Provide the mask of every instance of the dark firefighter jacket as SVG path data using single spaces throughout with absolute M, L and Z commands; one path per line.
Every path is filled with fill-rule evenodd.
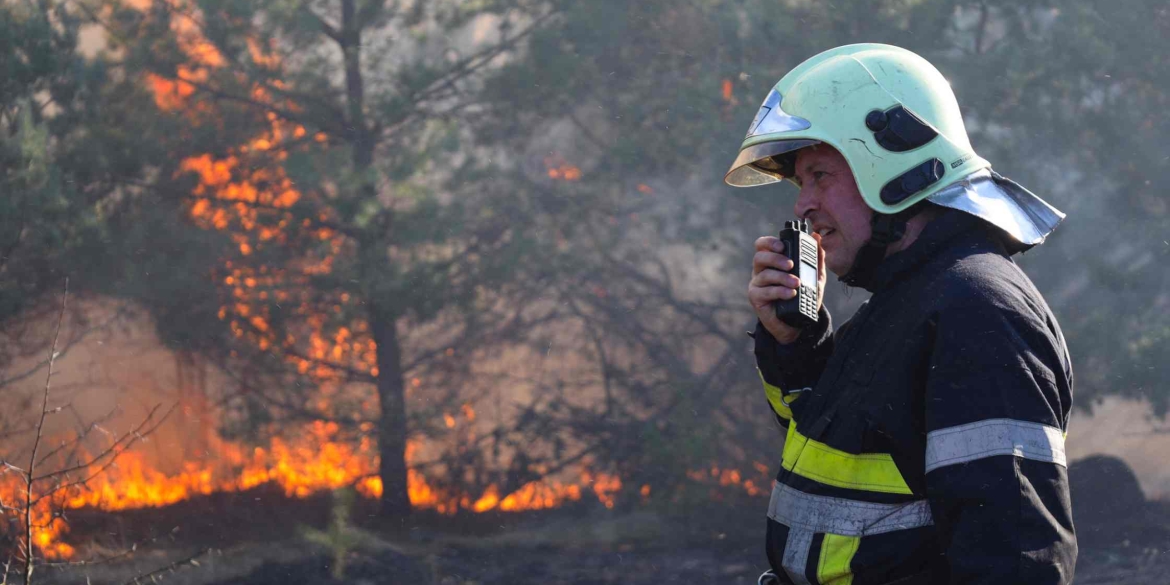
M 874 280 L 865 286 L 874 294 L 847 323 L 834 332 L 827 312 L 794 343 L 782 346 L 758 323 L 755 334 L 757 362 L 770 406 L 788 431 L 768 511 L 767 555 L 781 581 L 797 584 L 1012 584 L 1051 585 L 1071 583 L 1077 550 L 1069 499 L 1064 441 L 1072 397 L 1072 371 L 1062 332 L 1043 298 L 1005 250 L 1001 232 L 964 212 L 948 211 L 927 225 L 915 244 L 883 261 Z

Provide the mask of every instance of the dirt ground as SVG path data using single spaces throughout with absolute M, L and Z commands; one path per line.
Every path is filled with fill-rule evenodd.
M 103 531 L 135 525 L 135 537 L 151 532 L 153 540 L 132 554 L 107 563 L 40 570 L 39 583 L 121 584 L 138 582 L 183 585 L 322 585 L 330 583 L 428 585 L 577 585 L 752 584 L 766 565 L 762 547 L 764 499 L 688 507 L 689 514 L 651 506 L 615 511 L 596 506 L 529 514 L 491 514 L 460 518 L 419 515 L 394 531 L 376 526 L 329 528 L 328 501 L 292 503 L 275 498 L 266 506 L 260 498 L 243 497 L 219 503 L 236 509 L 235 520 L 225 521 L 221 510 L 209 510 L 196 521 L 175 511 L 107 519 Z M 1082 544 L 1075 582 L 1079 585 L 1165 585 L 1170 579 L 1170 541 L 1165 530 L 1150 530 L 1151 522 L 1170 527 L 1170 504 L 1154 503 L 1139 529 L 1083 527 L 1092 546 Z M 119 549 L 112 539 L 100 544 L 96 538 L 90 554 L 112 554 Z M 154 518 L 152 527 L 143 528 L 144 518 Z M 127 534 L 119 534 L 117 542 L 124 543 Z

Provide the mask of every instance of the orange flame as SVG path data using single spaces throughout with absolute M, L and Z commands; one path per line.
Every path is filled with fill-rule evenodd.
M 67 526 L 52 514 L 55 509 L 95 508 L 108 511 L 167 506 L 198 495 L 245 490 L 272 483 L 280 486 L 288 497 L 304 498 L 321 491 L 353 486 L 365 497 L 379 498 L 384 487 L 377 474 L 377 453 L 371 436 L 361 436 L 355 444 L 342 440 L 337 423 L 313 422 L 293 439 L 273 438 L 266 447 L 247 448 L 232 442 L 214 439 L 208 449 L 222 458 L 207 462 L 186 461 L 178 473 L 169 474 L 153 469 L 141 453 L 134 451 L 121 452 L 116 463 L 84 485 L 65 489 L 57 497 L 41 500 L 34 510 L 34 542 L 47 559 L 71 558 L 75 548 L 61 540 L 68 532 Z M 510 493 L 502 494 L 499 485 L 491 484 L 479 495 L 449 493 L 434 487 L 418 470 L 408 470 L 408 494 L 414 508 L 435 510 L 443 514 L 453 514 L 461 510 L 479 513 L 494 510 L 509 512 L 548 509 L 581 499 L 589 488 L 603 505 L 611 509 L 623 483 L 616 476 L 583 470 L 579 484 L 544 479 L 527 483 Z M 0 495 L 6 503 L 21 502 L 23 485 L 11 474 L 0 481 Z M 420 443 L 411 440 L 407 448 L 408 461 L 419 451 Z
M 732 468 L 721 468 L 715 465 L 706 470 L 692 470 L 687 472 L 687 477 L 698 483 L 715 484 L 721 487 L 739 487 L 749 496 L 755 497 L 766 494 L 765 488 L 770 488 L 770 483 L 768 479 L 769 467 L 759 461 L 753 462 L 753 466 L 760 475 L 755 478 L 745 478 L 742 471 Z
M 544 159 L 544 163 L 547 169 L 548 177 L 555 180 L 563 180 L 569 182 L 574 182 L 582 179 L 582 173 L 580 168 L 565 161 L 559 156 L 554 155 Z

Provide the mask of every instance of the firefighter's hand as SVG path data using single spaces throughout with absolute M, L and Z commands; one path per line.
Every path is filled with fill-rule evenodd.
M 801 330 L 783 323 L 776 316 L 774 302 L 778 300 L 788 300 L 795 297 L 800 286 L 799 278 L 786 272 L 794 267 L 793 261 L 784 254 L 783 243 L 777 237 L 765 236 L 756 240 L 752 277 L 748 289 L 749 302 L 763 325 L 780 344 L 789 344 L 797 340 Z M 818 311 L 823 299 L 824 286 L 826 281 L 823 249 L 819 254 Z M 819 244 L 820 240 L 819 234 L 813 234 Z

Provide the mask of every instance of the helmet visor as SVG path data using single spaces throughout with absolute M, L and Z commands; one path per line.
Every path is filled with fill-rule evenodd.
M 740 187 L 752 187 L 777 182 L 794 175 L 795 158 L 794 154 L 797 150 L 820 143 L 820 141 L 808 139 L 795 139 L 763 143 L 745 148 L 741 151 L 725 176 L 724 180 L 728 185 Z
M 780 156 L 810 145 L 817 144 L 817 140 L 801 139 L 769 141 L 767 142 L 743 148 L 725 176 L 725 182 L 730 185 L 744 187 L 755 186 L 776 182 L 792 174 L 792 166 L 791 157 Z M 764 101 L 748 129 L 745 141 L 757 136 L 806 130 L 812 126 L 808 120 L 784 112 L 781 106 L 784 97 L 774 88 Z

